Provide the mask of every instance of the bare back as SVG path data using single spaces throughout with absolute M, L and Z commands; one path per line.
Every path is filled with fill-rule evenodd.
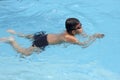
M 73 36 L 69 35 L 68 33 L 64 32 L 65 33 L 55 34 L 48 34 L 47 39 L 48 43 L 51 44 L 58 44 L 63 42 L 67 42 L 74 43 L 78 40 Z
M 48 44 L 58 44 L 64 42 L 64 36 L 61 34 L 48 34 L 47 38 Z

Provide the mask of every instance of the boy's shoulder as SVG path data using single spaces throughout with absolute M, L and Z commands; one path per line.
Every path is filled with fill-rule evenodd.
M 72 42 L 72 43 L 77 41 L 77 38 L 75 36 L 67 35 L 66 34 L 65 39 L 67 42 Z

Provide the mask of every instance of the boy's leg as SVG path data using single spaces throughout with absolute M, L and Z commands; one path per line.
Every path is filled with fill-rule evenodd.
M 27 34 L 19 33 L 21 34 L 17 34 L 17 36 L 29 39 L 33 40 L 33 36 L 35 35 L 31 34 Z
M 33 39 L 33 36 L 35 35 L 31 34 L 25 34 L 17 32 L 14 30 L 10 29 L 6 31 L 12 34 L 16 34 L 17 36 L 29 39 Z
M 36 47 L 30 46 L 32 47 L 27 48 L 23 48 L 15 41 L 13 37 L 9 37 L 5 38 L 0 38 L 0 42 L 2 42 L 9 43 L 17 52 L 22 53 L 22 54 L 27 56 L 31 54 L 35 51 Z

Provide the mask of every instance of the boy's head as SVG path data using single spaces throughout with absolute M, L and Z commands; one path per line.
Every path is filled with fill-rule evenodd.
M 76 34 L 77 32 L 77 30 L 82 28 L 82 26 L 79 20 L 75 18 L 68 18 L 65 23 L 66 31 L 71 35 L 75 35 L 73 34 L 76 30 Z M 77 28 L 77 26 L 78 26 L 78 27 Z M 79 32 L 78 31 L 78 33 L 79 33 Z M 74 31 L 74 32 L 73 32 L 73 31 Z

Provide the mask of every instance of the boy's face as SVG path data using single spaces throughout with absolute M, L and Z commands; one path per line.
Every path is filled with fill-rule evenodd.
M 76 31 L 75 29 L 76 33 L 77 34 L 78 34 L 82 33 L 83 29 L 82 31 L 82 24 L 80 22 L 77 26 L 76 24 Z

